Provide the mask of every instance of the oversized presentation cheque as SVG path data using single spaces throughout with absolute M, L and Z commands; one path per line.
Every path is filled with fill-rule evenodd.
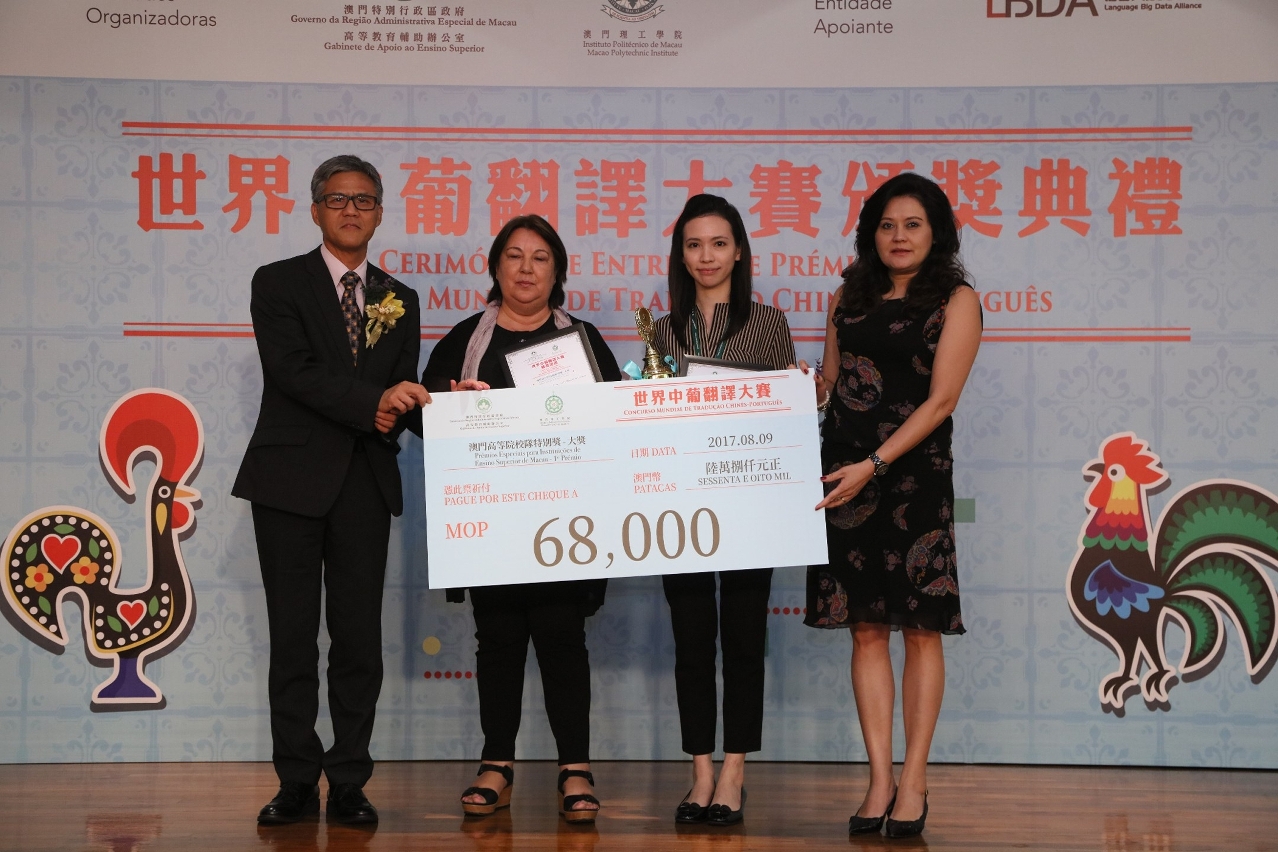
M 812 378 L 794 370 L 715 378 L 683 378 L 436 394 L 423 411 L 425 494 L 430 588 L 457 587 L 772 567 L 826 562 L 825 513 L 813 511 L 823 494 Z

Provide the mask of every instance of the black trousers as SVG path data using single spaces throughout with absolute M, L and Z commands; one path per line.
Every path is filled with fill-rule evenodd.
M 663 576 L 663 585 L 670 608 L 675 644 L 675 684 L 680 717 L 683 751 L 693 755 L 713 753 L 715 749 L 717 704 L 716 669 L 716 636 L 723 647 L 723 700 L 724 752 L 743 753 L 761 750 L 764 692 L 764 663 L 767 611 L 772 568 L 718 573 L 718 613 L 716 607 L 715 572 Z
M 356 450 L 337 501 L 325 517 L 311 518 L 253 503 L 252 512 L 267 605 L 270 639 L 270 666 L 268 684 L 274 765 L 280 780 L 315 784 L 323 771 L 331 784 L 354 783 L 363 786 L 373 771 L 369 747 L 383 675 L 381 648 L 381 612 L 390 516 L 364 452 Z M 326 678 L 335 743 L 325 752 L 315 728 L 318 711 L 318 633 L 321 610 L 321 582 L 326 590 L 326 622 L 331 641 Z
M 585 617 L 575 583 L 552 583 L 470 588 L 478 644 L 476 671 L 482 729 L 485 737 L 482 760 L 514 761 L 516 737 L 519 729 L 528 643 L 531 638 L 540 668 L 547 715 L 556 744 L 559 764 L 589 762 L 590 669 L 584 629 Z

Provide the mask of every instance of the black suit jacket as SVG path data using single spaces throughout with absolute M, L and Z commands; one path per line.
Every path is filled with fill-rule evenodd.
M 402 488 L 396 458 L 400 426 L 387 436 L 375 430 L 375 415 L 383 390 L 401 381 L 416 381 L 420 346 L 420 309 L 416 292 L 369 263 L 365 295 L 370 300 L 389 287 L 403 303 L 405 315 L 370 348 L 361 349 L 358 366 L 353 366 L 343 316 L 331 275 L 317 247 L 313 252 L 258 268 L 253 278 L 250 310 L 263 372 L 263 396 L 257 421 L 231 494 L 266 506 L 310 517 L 323 517 L 336 501 L 357 442 L 362 443 L 385 502 L 394 516 L 403 510 Z

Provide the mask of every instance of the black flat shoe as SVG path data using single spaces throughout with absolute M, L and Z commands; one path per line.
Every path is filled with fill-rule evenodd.
M 922 815 L 917 820 L 899 821 L 888 817 L 885 821 L 885 835 L 889 838 L 906 838 L 920 835 L 923 831 L 928 812 L 927 791 L 925 791 Z
M 319 814 L 319 790 L 317 785 L 295 782 L 282 782 L 276 796 L 260 810 L 257 819 L 258 825 L 278 825 L 294 823 L 306 817 Z
M 741 791 L 741 805 L 736 811 L 723 804 L 713 804 L 708 807 L 707 823 L 716 826 L 729 826 L 742 822 L 747 795 L 746 789 L 743 787 Z
M 884 814 L 877 817 L 864 817 L 853 814 L 849 819 L 849 834 L 858 834 L 879 833 L 887 817 L 892 812 L 895 802 L 896 792 L 886 807 Z
M 568 823 L 594 823 L 601 805 L 598 799 L 590 794 L 564 795 L 564 782 L 571 777 L 582 777 L 594 788 L 594 780 L 591 772 L 582 770 L 561 769 L 558 777 L 559 807 L 560 813 Z M 576 809 L 575 805 L 581 802 L 593 804 L 593 808 Z
M 514 776 L 513 767 L 494 764 L 481 763 L 477 776 L 490 771 L 500 773 L 505 780 L 505 785 L 500 792 L 490 788 L 475 786 L 468 787 L 462 794 L 462 799 L 477 794 L 485 798 L 483 803 L 462 802 L 464 814 L 475 816 L 484 816 L 492 814 L 499 809 L 509 807 Z
M 690 789 L 676 809 L 675 823 L 686 824 L 694 824 L 707 822 L 710 806 L 704 806 L 687 800 L 693 790 Z
M 345 783 L 330 786 L 326 804 L 326 818 L 347 825 L 377 823 L 379 818 L 377 810 L 366 798 L 360 786 L 352 783 Z

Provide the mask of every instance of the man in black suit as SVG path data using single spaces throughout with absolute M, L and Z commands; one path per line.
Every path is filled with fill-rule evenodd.
M 367 247 L 382 216 L 382 183 L 376 170 L 364 160 L 346 154 L 322 163 L 311 180 L 312 216 L 322 233 L 323 244 L 311 253 L 260 267 L 253 278 L 250 309 L 263 372 L 263 394 L 258 420 L 231 493 L 251 502 L 270 631 L 269 695 L 274 765 L 280 780 L 279 794 L 258 813 L 259 824 L 289 823 L 318 812 L 320 771 L 328 778 L 327 816 L 345 823 L 373 823 L 378 815 L 361 790 L 373 771 L 369 746 L 383 673 L 381 653 L 381 606 L 391 516 L 403 512 L 402 488 L 397 464 L 399 416 L 431 400 L 416 379 L 420 344 L 420 311 L 416 292 L 367 262 Z M 321 583 L 326 591 L 326 624 L 332 641 L 328 661 L 328 692 L 335 742 L 326 752 L 315 729 L 318 707 L 318 647 Z M 380 321 L 366 311 L 383 305 Z

